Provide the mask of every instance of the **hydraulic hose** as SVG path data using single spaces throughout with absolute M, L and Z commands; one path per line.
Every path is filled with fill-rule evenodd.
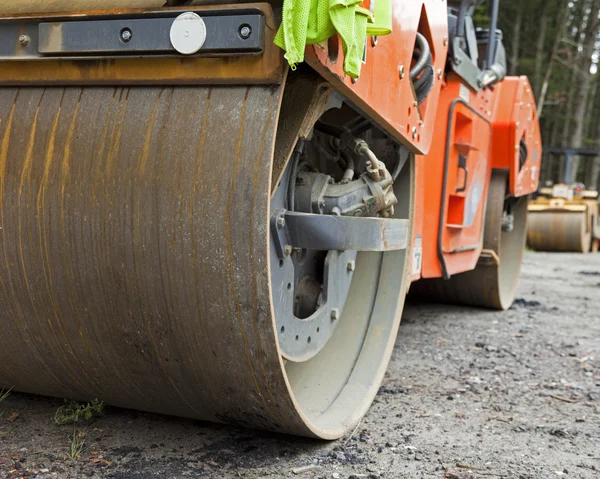
M 322 121 L 318 121 L 315 125 L 315 129 L 331 136 L 338 138 L 340 138 L 344 132 L 344 129 L 330 124 Z
M 342 178 L 341 183 L 347 183 L 353 180 L 355 172 L 355 165 L 351 155 L 344 151 L 341 151 L 340 154 L 344 159 L 346 163 L 346 169 Z
M 430 46 L 427 40 L 421 33 L 417 32 L 416 41 L 418 49 L 420 53 L 417 61 L 413 67 L 410 71 L 410 77 L 412 81 L 415 81 L 424 69 L 431 57 L 431 51 Z
M 426 65 L 422 74 L 414 83 L 414 88 L 417 98 L 418 104 L 421 104 L 427 97 L 431 91 L 434 83 L 434 70 L 431 61 Z

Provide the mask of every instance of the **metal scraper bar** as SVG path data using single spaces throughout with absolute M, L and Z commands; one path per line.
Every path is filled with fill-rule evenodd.
M 279 210 L 272 216 L 271 225 L 272 231 L 275 235 L 277 249 L 281 251 L 281 255 L 286 256 L 286 244 L 291 248 L 299 248 L 317 250 L 388 251 L 406 249 L 408 244 L 408 220 L 388 218 L 358 217 L 312 214 Z

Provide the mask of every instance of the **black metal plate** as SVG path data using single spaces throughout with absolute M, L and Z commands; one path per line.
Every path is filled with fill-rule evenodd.
M 163 56 L 180 55 L 171 44 L 169 34 L 174 20 L 180 12 L 168 12 L 170 16 L 73 21 L 47 22 L 33 20 L 29 23 L 0 22 L 0 59 L 25 60 L 50 58 L 54 59 L 63 57 L 72 58 L 78 57 L 91 58 L 111 56 L 135 56 L 146 55 Z M 215 15 L 213 11 L 210 15 L 201 15 L 206 25 L 206 41 L 196 56 L 218 55 L 259 54 L 264 50 L 264 16 L 260 13 L 243 13 Z M 241 26 L 249 26 L 251 30 L 250 37 L 243 39 L 239 33 Z M 131 30 L 131 41 L 122 42 L 121 33 L 125 28 Z

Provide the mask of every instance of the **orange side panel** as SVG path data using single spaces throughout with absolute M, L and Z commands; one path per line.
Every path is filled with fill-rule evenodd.
M 414 240 L 422 243 L 422 270 L 420 275 L 413 269 L 414 279 L 439 277 L 443 275 L 438 250 L 438 233 L 442 219 L 442 249 L 448 275 L 474 269 L 482 249 L 482 235 L 491 168 L 490 153 L 492 135 L 491 106 L 494 102 L 494 93 L 489 90 L 478 93 L 468 89 L 456 76 L 450 75 L 448 81 L 442 88 L 435 127 L 435 140 L 428 155 L 417 157 L 417 178 L 422 182 L 418 185 L 417 204 L 418 220 Z M 445 179 L 446 187 L 444 191 L 444 170 L 448 171 Z M 448 161 L 445 169 L 445 157 L 448 149 Z M 450 137 L 449 150 L 447 143 L 448 133 Z
M 366 61 L 362 66 L 360 78 L 355 82 L 343 72 L 343 58 L 341 41 L 336 36 L 324 46 L 308 46 L 306 50 L 306 60 L 309 64 L 390 134 L 413 147 L 414 151 L 425 153 L 429 150 L 433 138 L 436 110 L 441 84 L 440 80 L 446 61 L 448 46 L 447 5 L 438 0 L 393 1 L 393 34 L 378 37 L 375 45 L 371 38 L 367 37 Z M 409 76 L 417 31 L 423 34 L 431 45 L 436 75 L 433 89 L 424 103 L 417 107 L 415 103 L 415 96 Z
M 510 194 L 517 197 L 522 196 L 535 192 L 538 186 L 542 154 L 542 144 L 534 97 L 528 79 L 523 77 L 508 77 L 496 87 L 496 107 L 493 118 L 494 128 L 492 163 L 493 168 L 510 169 L 509 182 L 509 190 Z M 527 149 L 527 161 L 520 166 L 520 149 L 521 139 L 525 142 Z

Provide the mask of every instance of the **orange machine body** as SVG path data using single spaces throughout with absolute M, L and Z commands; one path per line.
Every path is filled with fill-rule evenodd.
M 342 42 L 336 35 L 324 45 L 311 45 L 306 48 L 306 62 L 384 131 L 406 146 L 416 155 L 415 168 L 416 195 L 413 234 L 413 279 L 444 277 L 440 256 L 444 258 L 447 276 L 474 269 L 481 252 L 487 195 L 492 169 L 507 170 L 509 178 L 508 193 L 516 198 L 536 191 L 540 172 L 541 140 L 534 98 L 526 77 L 510 77 L 477 93 L 447 68 L 449 45 L 447 6 L 436 0 L 393 0 L 393 31 L 389 36 L 368 37 L 360 78 L 354 81 L 343 72 Z M 61 61 L 28 62 L 8 62 L 0 75 L 1 85 L 44 84 L 177 84 L 278 84 L 285 79 L 285 68 L 282 52 L 272 43 L 276 30 L 273 3 L 255 3 L 226 7 L 261 11 L 266 17 L 265 49 L 262 55 L 233 58 L 197 58 L 185 64 L 177 59 L 124 59 L 74 63 Z M 417 32 L 425 36 L 431 48 L 435 80 L 431 91 L 424 102 L 419 105 L 409 76 Z M 151 16 L 158 10 L 150 8 L 111 12 Z M 224 6 L 190 5 L 185 10 L 203 12 Z M 79 12 L 80 17 L 94 18 L 106 15 L 106 11 Z M 521 148 L 525 145 L 526 161 L 522 162 Z M 62 18 L 60 13 L 50 13 L 48 17 Z
M 541 138 L 533 93 L 527 77 L 508 77 L 492 87 L 476 92 L 453 73 L 445 74 L 448 51 L 448 34 L 447 13 L 436 0 L 394 2 L 393 34 L 367 41 L 365 59 L 359 80 L 355 82 L 343 72 L 341 42 L 331 39 L 325 49 L 320 46 L 309 46 L 306 53 L 308 63 L 331 82 L 389 133 L 406 144 L 416 153 L 416 195 L 412 279 L 443 277 L 440 254 L 444 256 L 448 276 L 474 269 L 483 248 L 483 231 L 486 203 L 492 169 L 508 171 L 509 180 L 508 191 L 511 196 L 520 197 L 536 191 L 539 179 L 541 156 Z M 431 46 L 436 77 L 434 86 L 426 101 L 418 107 L 408 74 L 417 32 L 424 34 Z M 526 161 L 521 165 L 521 142 L 527 150 Z
M 380 37 L 367 38 L 365 58 L 358 81 L 354 82 L 343 71 L 342 44 L 335 37 L 328 42 L 327 49 L 317 45 L 307 47 L 306 56 L 307 62 L 390 134 L 416 151 L 424 153 L 430 149 L 436 127 L 436 114 L 440 91 L 440 79 L 445 68 L 448 50 L 448 32 L 446 7 L 440 8 L 439 0 L 396 1 L 392 4 L 394 9 L 392 34 Z M 424 103 L 419 106 L 415 105 L 416 98 L 409 76 L 417 31 L 427 38 L 431 48 L 436 79 L 433 89 Z
M 417 209 L 415 230 L 413 239 L 416 245 L 422 244 L 422 268 L 415 264 L 413 268 L 413 279 L 441 277 L 443 273 L 439 256 L 443 254 L 449 276 L 475 268 L 481 252 L 487 194 L 492 169 L 507 170 L 509 179 L 508 191 L 511 196 L 520 197 L 536 191 L 540 174 L 541 140 L 533 96 L 527 77 L 508 77 L 492 89 L 487 89 L 477 93 L 471 90 L 456 76 L 450 74 L 442 86 L 436 121 L 436 139 L 428 153 L 417 157 Z M 521 157 L 521 139 L 525 144 L 528 153 L 523 164 Z

